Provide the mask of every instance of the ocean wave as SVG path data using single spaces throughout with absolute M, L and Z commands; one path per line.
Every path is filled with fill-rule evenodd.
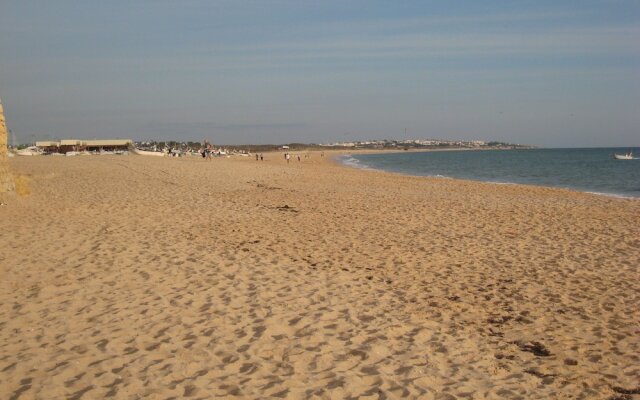
M 598 192 L 590 191 L 586 191 L 586 193 L 593 194 L 595 195 L 609 197 L 623 199 L 640 200 L 640 198 L 632 196 L 610 193 Z
M 347 154 L 340 157 L 340 162 L 343 164 L 347 166 L 356 168 L 361 169 L 372 169 L 367 165 L 362 163 L 361 160 L 354 158 L 351 154 Z
M 482 181 L 480 182 L 484 182 L 497 185 L 524 185 L 521 183 L 509 182 L 491 181 Z

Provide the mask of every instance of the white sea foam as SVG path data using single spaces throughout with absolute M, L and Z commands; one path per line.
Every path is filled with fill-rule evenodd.
M 351 155 L 350 154 L 346 154 L 346 155 L 340 157 L 340 159 L 341 163 L 347 166 L 348 166 L 360 169 L 370 169 L 370 167 L 365 164 L 361 163 L 361 161 L 355 158 Z
M 488 183 L 498 185 L 518 185 L 518 183 L 510 182 L 506 182 L 490 181 L 486 181 L 486 183 Z
M 614 198 L 627 199 L 636 200 L 640 200 L 638 197 L 628 196 L 619 194 L 607 193 L 600 192 L 586 191 L 586 193 L 592 194 L 600 196 L 610 197 Z

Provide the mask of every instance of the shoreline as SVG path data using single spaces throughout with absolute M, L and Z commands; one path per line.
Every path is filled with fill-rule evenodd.
M 547 185 L 512 182 L 499 182 L 476 179 L 461 178 L 457 177 L 440 175 L 422 175 L 385 170 L 383 169 L 367 166 L 352 165 L 340 160 L 339 158 L 350 156 L 352 152 L 337 154 L 333 156 L 335 162 L 348 168 L 363 170 L 376 171 L 404 176 L 420 177 L 438 179 L 449 179 L 455 181 L 475 182 L 496 185 L 511 185 L 535 187 L 551 189 L 565 190 L 579 193 L 606 197 L 610 198 L 640 201 L 640 196 L 636 196 L 614 193 L 599 192 L 571 187 L 555 186 Z M 406 152 L 398 151 L 392 151 L 388 153 L 397 153 L 401 154 Z M 356 154 L 376 154 L 378 153 L 360 152 Z M 467 150 L 474 151 L 472 148 Z
M 12 199 L 0 209 L 0 229 L 10 233 L 0 245 L 0 280 L 0 395 L 45 398 L 157 397 L 306 398 L 378 397 L 419 399 L 462 398 L 473 392 L 482 398 L 612 397 L 622 390 L 636 390 L 639 360 L 635 324 L 640 316 L 640 284 L 637 279 L 640 204 L 552 188 L 446 180 L 353 169 L 338 163 L 327 153 L 287 164 L 279 154 L 267 155 L 264 162 L 245 157 L 212 159 L 129 156 L 12 158 L 11 166 L 16 175 L 29 178 L 31 194 Z

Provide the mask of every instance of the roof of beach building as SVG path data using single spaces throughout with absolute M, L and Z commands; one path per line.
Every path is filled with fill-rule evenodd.
M 59 142 L 53 141 L 36 141 L 35 144 L 38 147 L 46 147 L 59 146 Z
M 81 141 L 80 140 L 72 139 L 66 139 L 64 140 L 60 140 L 59 145 L 65 146 L 70 145 L 81 145 Z
M 133 141 L 130 139 L 115 139 L 93 140 L 64 139 L 59 141 L 37 141 L 35 146 L 42 147 L 65 146 L 92 146 L 90 147 L 99 146 L 125 146 L 133 144 Z
M 129 145 L 133 143 L 134 142 L 130 139 L 117 139 L 115 140 L 110 139 L 106 140 L 88 140 L 82 141 L 82 144 L 86 146 L 120 146 Z

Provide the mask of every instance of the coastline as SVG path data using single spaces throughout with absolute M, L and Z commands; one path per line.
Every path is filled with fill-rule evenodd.
M 630 200 L 640 200 L 640 197 L 621 193 L 603 192 L 596 191 L 591 188 L 585 188 L 557 185 L 537 183 L 525 183 L 514 181 L 495 181 L 478 178 L 477 179 L 437 174 L 438 175 L 431 175 L 407 172 L 387 170 L 366 164 L 360 164 L 361 160 L 352 156 L 353 163 L 347 159 L 352 154 L 360 155 L 367 154 L 379 154 L 376 152 L 347 152 L 334 155 L 333 159 L 337 163 L 350 168 L 383 172 L 404 176 L 408 176 L 439 179 L 447 179 L 490 184 L 497 185 L 517 185 L 546 188 L 572 191 L 587 194 L 612 198 Z M 408 152 L 394 151 L 379 153 L 394 154 L 403 154 Z M 467 149 L 467 151 L 486 151 L 482 150 Z M 431 152 L 434 150 L 427 150 L 425 151 L 413 151 L 416 152 Z M 443 151 L 456 151 L 454 149 Z M 517 149 L 520 150 L 530 150 L 528 149 Z
M 13 171 L 31 180 L 31 195 L 16 198 L 0 209 L 0 229 L 11 234 L 0 246 L 1 272 L 0 392 L 5 398 L 19 393 L 27 397 L 172 396 L 262 398 L 377 396 L 436 399 L 475 393 L 480 398 L 609 397 L 637 387 L 638 344 L 634 324 L 640 316 L 640 285 L 637 278 L 640 203 L 560 189 L 525 185 L 496 185 L 462 180 L 419 177 L 350 168 L 316 152 L 309 158 L 287 164 L 279 154 L 268 154 L 264 163 L 243 157 L 212 160 L 104 156 L 72 158 L 12 158 Z

